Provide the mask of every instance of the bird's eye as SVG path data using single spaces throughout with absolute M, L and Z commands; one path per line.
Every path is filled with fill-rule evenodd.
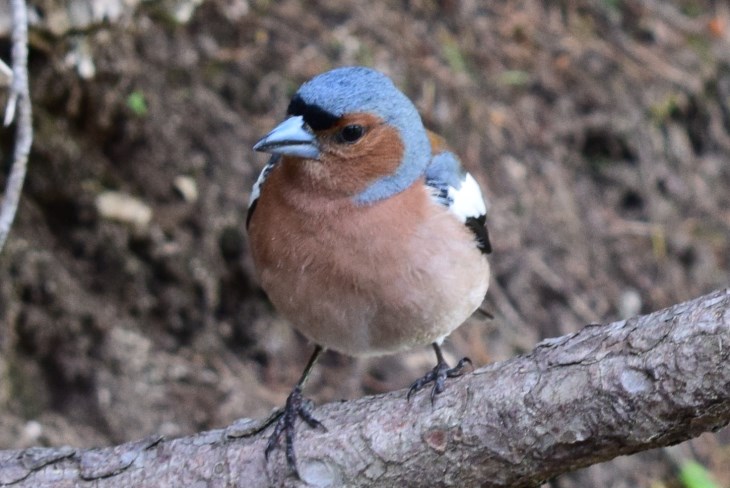
M 347 125 L 339 131 L 338 137 L 341 142 L 349 143 L 353 143 L 362 137 L 365 131 L 362 125 Z

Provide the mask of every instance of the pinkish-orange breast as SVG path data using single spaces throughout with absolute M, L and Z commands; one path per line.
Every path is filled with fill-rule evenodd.
M 431 342 L 453 330 L 479 306 L 486 290 L 489 273 L 487 261 L 476 248 L 473 237 L 463 225 L 444 208 L 433 203 L 422 182 L 418 182 L 403 192 L 369 206 L 356 206 L 350 197 L 333 198 L 313 195 L 304 188 L 288 185 L 286 164 L 298 164 L 289 160 L 273 170 L 266 182 L 249 227 L 249 236 L 252 254 L 262 286 L 278 310 L 299 330 L 313 341 L 326 347 L 354 355 L 386 353 Z

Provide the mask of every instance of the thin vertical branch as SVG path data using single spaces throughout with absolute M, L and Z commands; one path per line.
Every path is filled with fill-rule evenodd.
M 4 123 L 7 127 L 15 118 L 16 124 L 16 138 L 12 165 L 5 192 L 0 209 L 0 253 L 3 248 L 15 217 L 27 169 L 27 163 L 33 137 L 31 103 L 29 89 L 27 65 L 28 51 L 27 43 L 28 35 L 28 18 L 25 0 L 11 0 L 13 22 L 12 31 L 12 66 L 13 76 L 10 88 L 10 96 L 6 110 Z

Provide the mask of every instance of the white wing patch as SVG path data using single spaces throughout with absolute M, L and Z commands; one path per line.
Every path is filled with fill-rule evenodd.
M 251 208 L 255 201 L 259 198 L 261 190 L 262 185 L 272 170 L 279 161 L 280 157 L 274 155 L 269 161 L 266 165 L 262 170 L 252 188 L 249 200 L 249 208 Z
M 463 170 L 457 158 L 453 153 L 447 151 L 434 155 L 425 175 L 426 185 L 430 188 L 433 199 L 439 204 L 445 207 L 474 233 L 476 247 L 484 254 L 490 254 L 492 249 L 486 222 L 487 205 L 480 188 L 473 176 Z
M 449 151 L 444 151 L 433 156 L 432 160 L 426 170 L 426 184 L 432 191 L 433 198 L 440 204 L 448 208 L 464 223 L 469 217 L 478 218 L 486 214 L 487 206 L 479 186 L 473 176 L 463 170 L 459 161 L 455 154 Z
M 470 173 L 465 173 L 459 189 L 452 186 L 448 186 L 448 196 L 450 203 L 449 208 L 462 222 L 466 222 L 467 218 L 472 217 L 477 218 L 487 213 L 487 205 L 477 182 Z
M 246 228 L 247 230 L 256 207 L 257 201 L 261 193 L 261 187 L 270 173 L 279 161 L 281 156 L 275 155 L 269 161 L 266 166 L 262 170 L 252 188 L 249 200 L 249 204 L 246 219 Z

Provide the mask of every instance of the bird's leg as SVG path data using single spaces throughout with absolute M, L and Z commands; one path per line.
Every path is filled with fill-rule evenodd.
M 317 345 L 300 378 L 289 395 L 283 408 L 276 411 L 259 427 L 252 434 L 260 432 L 273 424 L 275 427 L 267 443 L 264 453 L 267 460 L 270 454 L 279 444 L 282 433 L 285 438 L 285 453 L 289 467 L 298 477 L 294 444 L 296 431 L 295 426 L 296 420 L 300 417 L 313 428 L 324 427 L 311 413 L 312 407 L 312 402 L 302 396 L 302 390 L 311 371 L 324 350 L 321 346 Z
M 466 364 L 472 365 L 471 360 L 466 357 L 462 358 L 455 367 L 451 368 L 445 360 L 440 347 L 437 343 L 431 344 L 437 356 L 437 365 L 423 377 L 417 380 L 411 385 L 406 398 L 410 400 L 411 396 L 422 389 L 430 383 L 434 383 L 430 395 L 432 404 L 436 395 L 444 391 L 446 379 L 461 376 L 464 372 Z

